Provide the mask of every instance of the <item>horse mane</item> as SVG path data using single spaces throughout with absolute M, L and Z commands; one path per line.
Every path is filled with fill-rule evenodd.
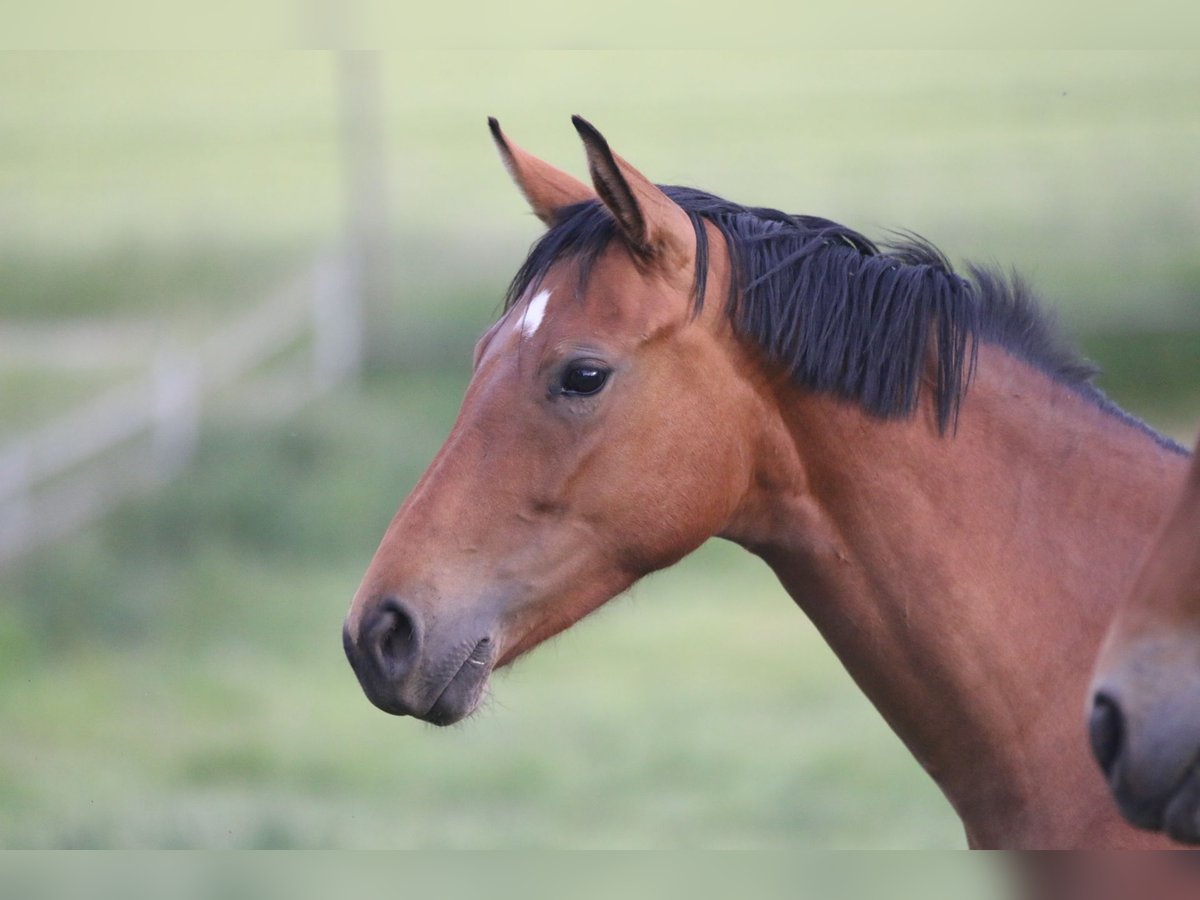
M 980 340 L 994 343 L 1129 421 L 1133 419 L 1109 402 L 1090 382 L 1098 370 L 1071 346 L 1019 276 L 971 264 L 968 279 L 956 274 L 945 256 L 928 241 L 909 233 L 881 246 L 852 230 L 827 219 L 739 205 L 694 188 L 661 186 L 690 217 L 698 240 L 692 298 L 697 313 L 705 301 L 709 245 L 703 222 L 712 223 L 724 237 L 731 257 L 732 273 L 726 310 L 737 333 L 754 342 L 801 385 L 855 402 L 876 416 L 887 418 L 908 416 L 915 410 L 932 352 L 934 405 L 939 430 L 952 429 L 973 374 Z M 578 259 L 581 290 L 597 257 L 619 233 L 612 217 L 596 199 L 564 208 L 551 228 L 535 244 L 510 285 L 505 300 L 505 312 L 539 282 L 555 262 Z

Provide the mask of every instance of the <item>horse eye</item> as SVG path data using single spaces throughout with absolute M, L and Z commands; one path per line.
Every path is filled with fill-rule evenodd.
M 605 384 L 609 373 L 604 369 L 594 365 L 574 365 L 563 375 L 562 388 L 563 393 L 575 395 L 589 395 L 597 393 Z

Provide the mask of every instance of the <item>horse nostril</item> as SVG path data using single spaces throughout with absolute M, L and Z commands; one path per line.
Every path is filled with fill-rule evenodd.
M 416 620 L 400 601 L 394 598 L 388 598 L 382 602 L 377 612 L 365 629 L 365 647 L 379 673 L 388 681 L 399 681 L 411 669 L 418 655 L 419 635 Z
M 1106 777 L 1110 777 L 1121 753 L 1124 737 L 1125 726 L 1120 708 L 1114 699 L 1100 692 L 1094 698 L 1089 723 L 1089 729 L 1092 751 Z

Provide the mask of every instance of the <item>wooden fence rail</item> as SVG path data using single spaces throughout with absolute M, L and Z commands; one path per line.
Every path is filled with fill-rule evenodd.
M 298 402 L 307 401 L 357 373 L 361 363 L 363 334 L 358 261 L 352 250 L 321 255 L 311 267 L 286 283 L 245 312 L 195 344 L 170 344 L 159 349 L 141 377 L 106 392 L 0 447 L 0 565 L 95 520 L 123 500 L 169 480 L 185 467 L 195 448 L 205 405 L 217 391 L 238 385 L 288 349 L 308 340 L 310 346 L 304 378 L 295 387 Z

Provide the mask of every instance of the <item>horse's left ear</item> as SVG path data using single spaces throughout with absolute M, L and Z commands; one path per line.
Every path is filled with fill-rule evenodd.
M 634 167 L 612 151 L 603 136 L 585 119 L 575 114 L 572 121 L 583 142 L 593 183 L 602 201 L 613 215 L 628 243 L 639 253 L 649 256 L 663 255 L 664 251 L 682 261 L 694 255 L 695 233 L 691 220 L 684 210 Z

